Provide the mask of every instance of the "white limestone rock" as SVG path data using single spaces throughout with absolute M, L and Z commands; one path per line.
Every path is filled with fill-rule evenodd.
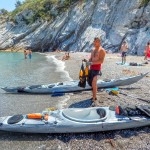
M 37 20 L 34 24 L 27 25 L 24 20 L 30 18 L 34 13 L 30 10 L 26 10 L 22 12 L 16 16 L 16 22 L 19 24 L 14 24 L 11 22 L 6 22 L 0 21 L 0 49 L 5 49 L 11 47 L 30 47 L 34 50 L 39 51 L 51 51 L 57 49 L 67 50 L 74 51 L 89 51 L 91 50 L 94 37 L 100 37 L 102 40 L 102 44 L 106 50 L 118 51 L 121 44 L 124 39 L 129 43 L 129 53 L 134 54 L 143 55 L 145 45 L 150 39 L 150 3 L 145 7 L 141 7 L 141 0 L 132 1 L 130 0 L 88 0 L 82 4 L 80 3 L 76 3 L 70 7 L 68 11 L 63 13 L 51 22 Z M 58 13 L 54 7 L 53 12 L 57 15 Z M 60 3 L 64 3 L 61 0 Z

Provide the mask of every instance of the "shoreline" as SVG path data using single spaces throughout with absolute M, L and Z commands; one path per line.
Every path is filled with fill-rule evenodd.
M 65 62 L 59 59 L 60 57 L 53 53 L 45 53 L 45 57 L 47 58 L 47 61 L 51 60 L 56 65 L 56 69 L 55 72 L 58 72 L 61 76 L 62 80 L 63 79 L 65 78 L 66 80 L 64 81 L 71 81 L 73 80 L 70 76 L 68 71 L 65 70 L 66 66 Z M 65 107 L 67 103 L 70 99 L 70 95 L 64 95 L 63 98 L 63 100 L 61 100 L 57 103 L 56 107 L 58 108 L 56 109 L 61 109 L 65 108 Z M 60 81 L 61 83 L 61 78 Z
M 17 48 L 13 50 L 10 48 L 7 49 L 3 50 L 5 49 L 0 49 L 0 52 L 24 52 L 24 50 L 27 50 L 28 52 L 28 50 L 24 48 L 20 48 L 19 51 Z M 68 51 L 63 51 L 57 52 L 53 51 L 55 52 L 48 52 L 46 51 L 42 53 L 42 52 L 37 51 L 33 51 L 33 52 L 43 54 L 47 54 L 45 55 L 49 54 L 48 55 L 51 53 L 59 54 L 67 52 Z M 112 53 L 106 53 L 107 55 L 111 55 L 115 54 L 119 56 L 121 54 L 119 52 L 116 52 Z M 137 55 L 127 54 L 127 56 L 143 57 L 145 56 L 143 55 Z M 76 52 L 70 51 L 71 54 L 74 53 L 72 54 L 77 53 L 91 53 L 89 52 Z
M 10 48 L 5 50 L 0 50 L 0 52 L 24 52 L 25 49 L 17 50 L 18 49 L 14 50 L 13 50 Z
M 70 76 L 68 71 L 65 70 L 66 66 L 65 61 L 61 61 L 63 60 L 59 59 L 61 57 L 56 55 L 57 54 L 51 53 L 44 53 L 47 59 L 52 58 L 53 63 L 57 66 L 56 71 L 57 72 L 61 74 L 62 72 L 64 75 L 66 79 L 67 76 L 67 81 L 72 81 L 73 80 Z M 42 54 L 41 52 L 40 54 Z

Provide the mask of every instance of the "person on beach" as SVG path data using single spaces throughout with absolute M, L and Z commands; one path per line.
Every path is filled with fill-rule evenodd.
M 121 54 L 122 57 L 122 64 L 125 64 L 126 62 L 126 57 L 128 49 L 128 45 L 126 41 L 125 40 L 121 46 L 120 51 L 121 49 L 122 55 Z
M 24 50 L 24 59 L 27 59 L 27 52 L 28 51 Z
M 29 58 L 30 60 L 32 57 L 32 51 L 30 49 L 28 54 Z
M 65 54 L 62 58 L 62 60 L 68 60 L 70 57 L 69 53 L 70 52 L 66 53 Z
M 66 59 L 67 54 L 66 52 L 62 58 L 62 61 Z
M 146 48 L 145 46 L 144 55 L 145 55 L 144 60 L 147 60 L 147 58 L 150 58 L 150 40 L 147 44 Z
M 92 85 L 92 96 L 93 94 L 92 99 L 93 103 L 92 105 L 94 106 L 97 99 L 96 95 L 97 93 L 97 77 L 98 75 L 102 75 L 101 70 L 101 66 L 104 61 L 104 60 L 106 53 L 105 49 L 103 47 L 102 49 L 101 42 L 100 38 L 96 37 L 95 39 L 94 37 L 94 48 L 92 50 L 90 58 L 88 62 L 86 63 L 89 65 L 90 65 L 89 75 L 88 79 L 88 83 L 91 87 Z M 85 59 L 84 61 L 86 61 Z
M 68 51 L 66 58 L 67 61 L 70 57 L 70 55 Z

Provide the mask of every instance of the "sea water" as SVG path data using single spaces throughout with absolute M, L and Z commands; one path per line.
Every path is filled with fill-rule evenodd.
M 24 59 L 24 57 L 23 53 L 9 53 L 1 52 L 0 55 L 0 87 L 3 87 L 24 86 L 42 84 L 46 84 L 71 80 L 69 76 L 68 72 L 64 71 L 65 66 L 64 62 L 61 61 L 56 59 L 55 56 L 45 55 L 44 55 L 37 53 L 33 53 L 32 55 L 32 59 Z M 0 116 L 10 115 L 17 114 L 23 114 L 36 112 L 40 112 L 46 108 L 51 107 L 57 107 L 61 108 L 63 104 L 63 102 L 69 99 L 69 97 L 68 96 L 56 97 L 51 97 L 51 95 L 41 95 L 35 94 L 37 95 L 25 94 L 10 94 L 6 93 L 2 90 L 0 90 Z

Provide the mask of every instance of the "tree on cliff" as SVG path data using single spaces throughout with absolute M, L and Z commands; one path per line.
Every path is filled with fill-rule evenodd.
M 22 5 L 21 1 L 17 0 L 15 4 L 15 6 L 16 8 Z
M 0 9 L 0 15 L 7 15 L 8 13 L 8 11 L 4 9 Z

